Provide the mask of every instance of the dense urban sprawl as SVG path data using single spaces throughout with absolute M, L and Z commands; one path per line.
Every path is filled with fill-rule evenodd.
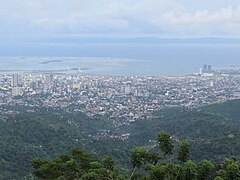
M 18 113 L 8 109 L 4 109 L 4 105 L 10 104 L 16 106 L 39 107 L 51 107 L 62 108 L 66 110 L 79 111 L 91 116 L 105 115 L 109 118 L 116 122 L 116 124 L 126 123 L 140 119 L 154 118 L 154 111 L 164 108 L 169 107 L 181 106 L 189 108 L 193 108 L 204 105 L 226 101 L 227 100 L 236 99 L 240 97 L 240 77 L 235 76 L 199 76 L 195 75 L 189 76 L 165 77 L 123 77 L 97 76 L 69 75 L 21 75 L 16 74 L 12 75 L 0 75 L 0 109 L 2 113 Z

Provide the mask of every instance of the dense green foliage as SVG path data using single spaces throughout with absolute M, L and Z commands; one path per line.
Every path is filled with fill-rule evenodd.
M 118 175 L 112 158 L 108 156 L 104 157 L 101 161 L 99 161 L 91 157 L 91 155 L 86 153 L 79 149 L 73 148 L 70 155 L 64 154 L 53 160 L 46 161 L 39 158 L 35 158 L 32 162 L 34 169 L 35 169 L 34 174 L 37 177 L 41 179 L 59 179 L 70 180 L 82 178 L 83 179 L 121 179 L 120 175 Z
M 81 113 L 69 113 L 51 109 L 40 109 L 32 113 L 24 112 L 17 115 L 5 117 L 1 117 L 0 121 L 0 135 L 1 133 L 0 142 L 0 179 L 20 179 L 28 174 L 31 170 L 31 159 L 37 156 L 43 158 L 53 158 L 58 154 L 69 150 L 73 147 L 80 147 L 88 152 L 90 149 L 93 154 L 98 154 L 103 156 L 107 154 L 111 155 L 120 161 L 120 163 L 122 158 L 126 161 L 125 157 L 128 152 L 120 148 L 123 142 L 104 139 L 97 140 L 98 137 L 88 137 L 94 135 L 102 129 L 111 129 L 111 125 L 103 119 L 97 118 L 91 118 Z M 126 145 L 125 148 L 129 149 Z M 105 149 L 104 147 L 110 147 Z
M 88 152 L 101 159 L 106 155 L 110 155 L 115 161 L 121 171 L 129 170 L 131 162 L 135 162 L 135 167 L 142 167 L 145 162 L 155 165 L 162 159 L 168 163 L 176 161 L 182 166 L 188 162 L 187 166 L 191 166 L 191 163 L 187 161 L 188 157 L 198 164 L 197 169 L 199 177 L 202 170 L 204 173 L 212 167 L 207 161 L 202 161 L 202 159 L 207 159 L 217 164 L 223 161 L 224 157 L 239 159 L 240 155 L 240 100 L 235 100 L 224 103 L 208 106 L 195 110 L 190 110 L 178 108 L 174 109 L 165 109 L 155 113 L 159 118 L 151 120 L 138 120 L 128 125 L 124 125 L 116 127 L 105 117 L 95 117 L 91 118 L 81 113 L 73 112 L 68 112 L 56 109 L 19 107 L 3 107 L 6 109 L 16 109 L 22 113 L 15 115 L 4 115 L 0 116 L 0 179 L 20 179 L 25 177 L 32 171 L 31 160 L 35 157 L 48 160 L 55 158 L 59 154 L 69 151 L 73 147 L 78 147 Z M 166 139 L 169 144 L 167 154 L 159 154 L 159 138 L 155 135 L 163 130 L 169 133 L 171 137 L 171 141 Z M 112 135 L 119 134 L 130 133 L 130 138 L 124 141 L 117 139 L 106 138 L 99 134 L 103 130 L 109 130 Z M 154 167 L 150 174 L 156 171 L 164 171 L 173 165 L 166 164 L 160 168 Z M 184 143 L 184 139 L 191 143 L 191 154 L 189 154 L 189 144 Z M 135 147 L 140 147 L 134 155 L 130 152 Z M 179 167 L 179 165 L 174 165 L 173 169 Z M 143 156 L 134 156 L 139 153 Z
M 133 169 L 131 174 L 123 174 L 118 172 L 113 160 L 109 156 L 100 161 L 92 159 L 90 155 L 78 149 L 73 149 L 71 155 L 62 155 L 53 160 L 45 161 L 38 158 L 34 159 L 32 163 L 34 168 L 33 174 L 40 179 L 63 179 L 70 180 L 75 179 L 90 180 L 119 179 L 127 179 L 132 180 L 136 179 L 155 180 L 153 179 L 160 180 L 164 179 L 169 180 L 198 180 L 217 179 L 236 180 L 240 179 L 240 162 L 230 159 L 225 159 L 223 163 L 217 169 L 210 161 L 204 160 L 197 164 L 196 165 L 193 161 L 189 160 L 187 156 L 180 160 L 182 163 L 174 162 L 168 162 L 161 158 L 158 158 L 160 153 L 156 156 L 143 148 L 135 148 L 132 152 L 131 156 Z M 161 130 L 158 136 L 158 142 L 163 156 L 167 155 L 173 156 L 172 146 L 174 148 L 172 141 L 169 141 L 169 135 Z M 184 148 L 184 151 L 190 152 L 190 145 L 187 141 L 183 141 L 180 145 L 179 153 L 180 155 Z M 153 162 L 153 157 L 155 157 Z
M 191 145 L 190 143 L 186 141 L 182 141 L 180 145 L 180 147 L 177 157 L 178 160 L 182 162 L 186 162 L 190 155 L 190 151 Z
M 160 148 L 164 154 L 166 157 L 166 155 L 170 155 L 173 154 L 173 148 L 174 148 L 171 137 L 163 131 L 161 131 L 158 135 L 157 140 Z
M 237 123 L 239 123 L 240 119 L 240 115 L 239 111 L 240 109 L 239 104 L 240 106 L 240 100 L 231 100 L 233 101 L 228 101 L 224 103 L 215 104 L 207 106 L 202 108 L 203 111 L 210 113 L 219 115 L 226 118 L 227 119 L 235 121 Z
M 153 150 L 156 144 L 157 144 L 154 140 L 157 133 L 162 130 L 169 132 L 172 136 L 175 143 L 178 143 L 179 140 L 186 139 L 192 144 L 192 148 L 191 159 L 197 162 L 201 161 L 201 159 L 208 159 L 217 162 L 221 161 L 225 157 L 231 157 L 240 158 L 240 140 L 239 142 L 240 134 L 240 119 L 238 120 L 237 113 L 230 118 L 230 114 L 226 119 L 227 110 L 225 113 L 224 111 L 225 116 L 222 115 L 222 108 L 218 114 L 217 110 L 210 112 L 215 105 L 215 110 L 219 105 L 221 108 L 224 104 L 211 105 L 209 109 L 206 106 L 203 110 L 199 109 L 198 110 L 174 109 L 168 109 L 157 112 L 159 118 L 152 120 L 139 120 L 131 124 L 131 126 L 125 127 L 125 131 L 128 131 L 131 135 L 129 140 L 137 146 L 141 145 L 149 148 Z M 237 101 L 239 105 L 234 106 L 235 112 L 238 110 L 240 113 L 240 101 Z M 227 107 L 230 102 L 227 102 L 226 105 Z M 233 112 L 233 110 L 229 112 L 229 113 Z

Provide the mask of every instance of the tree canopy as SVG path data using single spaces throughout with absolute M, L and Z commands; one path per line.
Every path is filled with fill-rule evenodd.
M 175 156 L 174 151 L 174 146 L 170 136 L 165 132 L 160 132 L 157 138 L 161 152 L 157 153 L 154 153 L 140 147 L 134 148 L 131 155 L 132 161 L 132 173 L 124 173 L 120 172 L 118 167 L 114 163 L 113 159 L 109 156 L 104 157 L 102 160 L 95 159 L 89 154 L 77 148 L 72 149 L 71 154 L 64 154 L 52 160 L 43 160 L 39 158 L 33 159 L 32 164 L 34 169 L 33 174 L 36 177 L 40 179 L 64 179 L 68 180 L 76 179 L 97 180 L 110 179 L 114 180 L 129 179 L 131 180 L 136 179 L 145 179 L 150 180 L 154 179 L 159 180 L 163 179 L 170 180 L 205 180 L 212 179 L 235 180 L 240 179 L 240 162 L 235 160 L 226 158 L 216 169 L 213 163 L 207 160 L 202 160 L 198 165 L 191 160 L 188 160 L 191 144 L 185 140 L 181 142 L 177 152 L 177 158 L 171 162 L 160 157 L 163 155 Z

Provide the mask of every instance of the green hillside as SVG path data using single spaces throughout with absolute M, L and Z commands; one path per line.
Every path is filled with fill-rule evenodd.
M 21 114 L 0 116 L 0 179 L 22 179 L 20 178 L 26 176 L 32 171 L 31 160 L 35 157 L 39 157 L 45 159 L 50 159 L 61 153 L 69 151 L 73 147 L 78 147 L 92 154 L 101 158 L 110 154 L 123 171 L 129 169 L 131 162 L 130 153 L 134 147 L 144 147 L 154 152 L 156 148 L 156 135 L 159 131 L 163 130 L 169 133 L 173 138 L 176 147 L 180 141 L 185 139 L 192 143 L 192 148 L 191 159 L 197 162 L 206 159 L 216 162 L 222 161 L 224 157 L 229 157 L 240 158 L 240 144 L 239 140 L 240 136 L 240 122 L 237 117 L 240 117 L 240 100 L 236 100 L 223 103 L 217 104 L 194 110 L 190 110 L 179 108 L 167 109 L 156 112 L 158 118 L 153 120 L 139 120 L 134 122 L 129 125 L 123 125 L 119 127 L 115 127 L 106 117 L 97 117 L 91 118 L 81 113 L 71 112 L 67 112 L 56 109 L 49 109 L 35 108 L 33 112 L 29 112 L 27 108 L 21 107 Z M 123 140 L 111 137 L 128 133 L 130 134 L 129 139 Z
M 158 112 L 159 118 L 152 120 L 142 120 L 134 122 L 129 128 L 128 130 L 132 135 L 130 139 L 134 142 L 139 142 L 137 143 L 146 145 L 153 144 L 148 142 L 155 139 L 155 134 L 161 130 L 164 130 L 171 134 L 177 140 L 181 140 L 186 139 L 192 143 L 193 145 L 191 157 L 194 160 L 198 162 L 202 159 L 206 158 L 215 161 L 221 161 L 222 157 L 226 157 L 226 156 L 238 158 L 240 157 L 240 144 L 239 140 L 240 134 L 240 121 L 237 119 L 240 115 L 240 100 L 235 100 L 224 103 L 207 106 L 201 109 L 190 110 L 182 109 L 170 109 L 162 110 Z
M 87 116 L 81 113 L 70 113 L 50 109 L 41 110 L 31 113 L 24 112 L 17 115 L 5 117 L 2 116 L 0 126 L 0 146 L 1 144 L 0 153 L 1 156 L 0 161 L 0 179 L 4 178 L 5 179 L 19 179 L 19 176 L 25 176 L 29 171 L 31 167 L 31 159 L 37 156 L 44 158 L 51 158 L 58 154 L 69 150 L 73 147 L 80 147 L 84 149 L 89 146 L 91 139 L 88 135 L 95 133 L 101 129 L 112 128 L 104 120 L 96 118 L 94 119 Z
M 233 101 L 228 101 L 223 103 L 215 104 L 202 108 L 203 111 L 205 112 L 212 113 L 216 115 L 222 116 L 226 118 L 228 118 L 235 121 L 238 124 L 240 124 L 240 100 L 231 100 Z

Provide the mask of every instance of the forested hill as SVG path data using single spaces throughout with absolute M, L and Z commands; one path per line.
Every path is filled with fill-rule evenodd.
M 69 151 L 73 147 L 77 147 L 102 157 L 105 155 L 111 155 L 121 167 L 125 167 L 127 169 L 130 165 L 130 152 L 134 147 L 141 146 L 154 152 L 156 144 L 156 135 L 159 131 L 164 130 L 174 137 L 174 140 L 177 145 L 178 140 L 188 139 L 192 144 L 192 148 L 191 159 L 197 162 L 205 158 L 216 162 L 222 161 L 223 157 L 231 157 L 240 158 L 240 144 L 239 140 L 240 136 L 240 100 L 235 100 L 224 103 L 212 105 L 194 110 L 188 110 L 180 108 L 162 110 L 156 113 L 159 118 L 152 120 L 139 120 L 128 125 L 124 125 L 116 128 L 110 120 L 106 117 L 97 117 L 91 118 L 81 113 L 71 112 L 67 112 L 56 109 L 36 108 L 31 112 L 23 107 L 20 114 L 14 115 L 5 115 L 0 117 L 0 179 L 18 179 L 27 175 L 32 171 L 31 166 L 31 160 L 37 156 L 44 159 L 50 159 L 61 153 Z M 125 140 L 121 139 L 119 135 L 128 133 L 131 135 Z
M 234 121 L 238 124 L 239 123 L 240 125 L 240 100 L 231 100 L 233 101 L 229 101 L 222 103 L 210 105 L 203 108 L 201 109 L 205 112 L 212 113 L 212 114 L 221 116 Z
M 0 135 L 1 133 L 0 142 L 0 179 L 18 179 L 28 174 L 31 169 L 31 159 L 37 156 L 44 158 L 51 158 L 58 154 L 69 150 L 73 147 L 80 147 L 86 150 L 89 145 L 93 140 L 89 136 L 96 133 L 101 129 L 112 129 L 105 120 L 97 118 L 91 118 L 81 113 L 69 113 L 51 109 L 38 109 L 33 113 L 25 112 L 12 116 L 1 116 L 0 121 Z
M 157 112 L 159 118 L 151 121 L 141 120 L 134 123 L 130 126 L 128 126 L 129 130 L 128 130 L 132 135 L 130 139 L 134 142 L 137 140 L 142 143 L 148 147 L 151 147 L 148 139 L 154 140 L 156 133 L 160 130 L 164 130 L 173 135 L 177 142 L 179 140 L 185 139 L 189 140 L 193 145 L 192 149 L 191 158 L 198 162 L 202 159 L 206 158 L 213 161 L 217 162 L 221 161 L 223 157 L 231 157 L 240 158 L 240 144 L 239 140 L 240 134 L 240 113 L 240 100 L 235 100 L 228 102 L 207 106 L 200 109 L 190 110 L 179 108 L 167 109 Z

